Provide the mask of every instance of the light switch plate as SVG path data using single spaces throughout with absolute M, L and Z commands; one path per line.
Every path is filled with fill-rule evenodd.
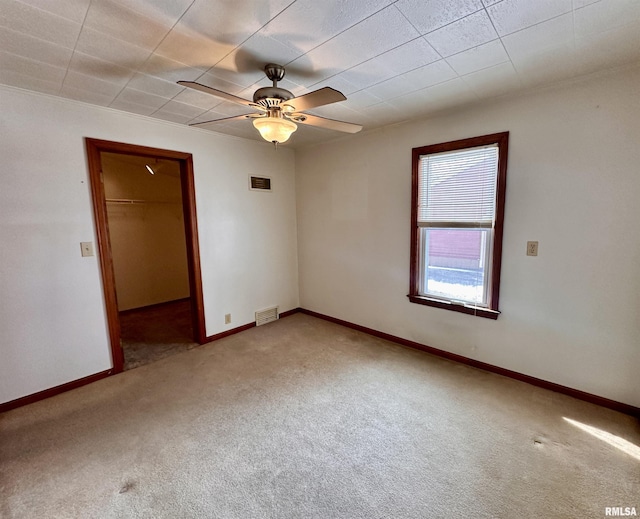
M 81 253 L 82 257 L 89 257 L 94 256 L 93 242 L 82 242 L 80 243 L 81 247 Z

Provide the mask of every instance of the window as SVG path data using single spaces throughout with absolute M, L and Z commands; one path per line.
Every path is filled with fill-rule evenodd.
M 495 319 L 499 315 L 498 306 L 508 140 L 508 132 L 495 134 L 417 148 L 413 148 L 411 271 L 409 300 L 413 302 Z

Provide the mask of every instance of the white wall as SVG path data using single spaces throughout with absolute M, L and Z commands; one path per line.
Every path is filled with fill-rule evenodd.
M 84 136 L 193 153 L 206 326 L 208 336 L 254 321 L 254 311 L 277 303 L 282 311 L 298 307 L 294 169 L 294 153 L 282 146 L 276 153 L 270 144 L 229 137 L 184 126 L 1 86 L 0 97 L 0 402 L 6 402 L 111 368 L 111 362 L 98 259 L 80 257 L 80 241 L 95 241 Z M 273 193 L 248 191 L 248 174 L 258 173 L 272 177 Z M 224 326 L 224 313 L 232 313 L 232 324 Z
M 640 164 L 640 69 L 634 68 L 477 107 L 296 151 L 300 299 L 302 307 L 454 353 L 633 405 L 640 406 Z M 510 131 L 510 143 L 500 307 L 502 314 L 495 321 L 408 302 L 411 174 L 411 148 L 502 131 Z M 539 257 L 525 256 L 526 240 L 539 240 Z
M 118 307 L 121 311 L 189 297 L 190 293 L 185 232 L 181 194 L 180 170 L 179 161 L 165 160 L 155 163 L 149 160 L 157 172 L 152 176 L 144 166 L 146 161 L 110 153 L 101 153 L 101 160 L 105 192 Z M 115 203 L 132 199 L 135 203 Z

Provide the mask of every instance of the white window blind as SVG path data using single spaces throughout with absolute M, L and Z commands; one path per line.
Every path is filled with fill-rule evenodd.
M 471 224 L 481 227 L 492 227 L 495 213 L 496 186 L 498 159 L 498 145 L 491 145 L 462 150 L 421 156 L 419 165 L 418 226 L 436 226 L 462 224 Z

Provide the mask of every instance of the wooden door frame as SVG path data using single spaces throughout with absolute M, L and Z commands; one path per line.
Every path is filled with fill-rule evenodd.
M 201 269 L 199 250 L 192 154 L 188 153 L 89 138 L 85 139 L 97 237 L 97 246 L 100 262 L 114 373 L 123 372 L 124 360 L 120 340 L 120 327 L 112 253 L 109 234 L 106 200 L 102 173 L 101 156 L 102 152 L 179 160 L 187 255 L 190 293 L 194 338 L 200 344 L 206 342 L 206 338 Z

